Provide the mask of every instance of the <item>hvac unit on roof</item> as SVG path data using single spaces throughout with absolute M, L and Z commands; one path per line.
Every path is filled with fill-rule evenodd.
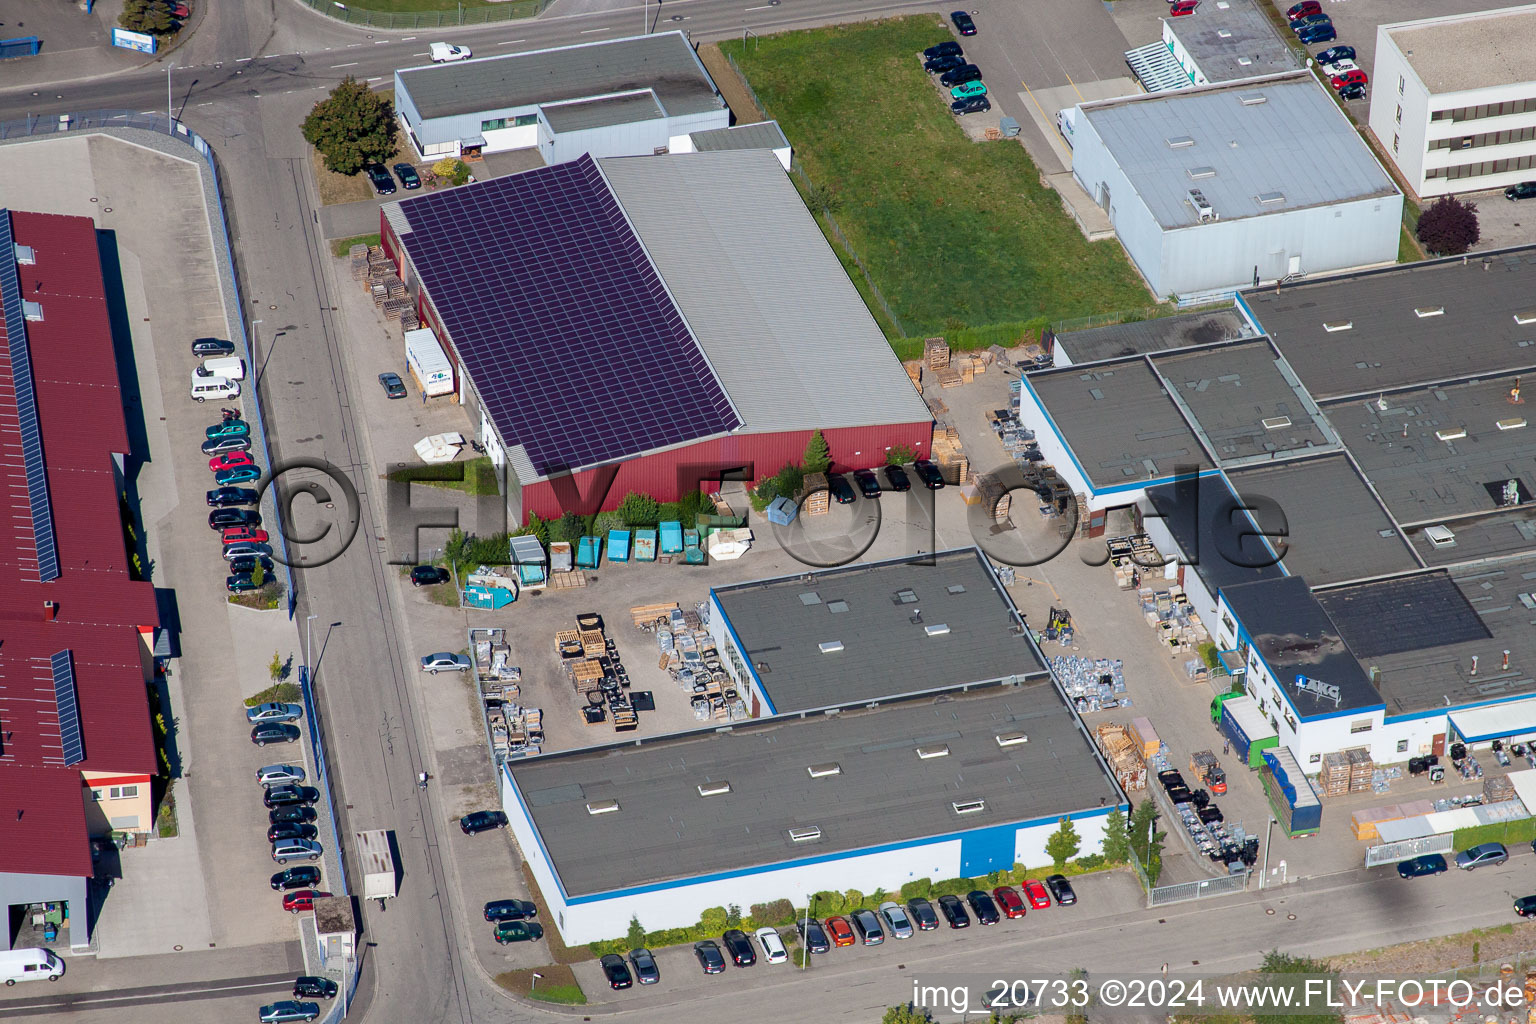
M 1444 442 L 1448 442 L 1465 438 L 1467 434 L 1465 427 L 1458 427 L 1456 428 L 1447 428 L 1436 431 L 1436 438 Z
M 949 756 L 950 750 L 948 744 L 932 744 L 934 745 L 919 746 L 915 748 L 918 758 L 925 760 Z
M 1197 213 L 1201 222 L 1213 221 L 1219 219 L 1214 209 L 1206 198 L 1200 189 L 1189 189 L 1188 194 L 1189 200 Z
M 788 835 L 793 842 L 807 842 L 816 840 L 820 838 L 822 834 L 819 827 L 812 826 L 808 827 L 792 828 L 788 830 Z
M 594 816 L 603 814 L 616 812 L 620 810 L 620 805 L 618 800 L 608 800 L 594 801 L 586 803 L 586 809 L 589 814 Z
M 706 797 L 731 793 L 731 785 L 728 781 L 720 780 L 720 781 L 698 784 L 697 789 L 701 797 Z
M 810 765 L 806 768 L 811 779 L 835 776 L 841 774 L 841 768 L 839 763 L 832 762 Z

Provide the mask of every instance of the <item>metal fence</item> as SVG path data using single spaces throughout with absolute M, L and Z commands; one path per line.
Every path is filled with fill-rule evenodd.
M 1365 866 L 1369 868 L 1397 862 L 1418 856 L 1439 853 L 1450 853 L 1454 848 L 1454 833 L 1441 834 L 1368 847 L 1366 852 Z
M 458 8 L 438 11 L 404 12 L 383 12 L 349 5 L 338 0 L 299 0 L 311 9 L 343 22 L 377 28 L 401 30 L 480 25 L 530 18 L 542 12 L 553 0 L 514 0 L 485 7 Z
M 1148 891 L 1148 908 L 1242 892 L 1247 888 L 1248 872 L 1240 874 L 1156 887 Z
M 1441 971 L 1434 972 L 1429 976 L 1447 981 L 1490 982 L 1502 977 L 1513 984 L 1522 985 L 1526 970 L 1536 969 L 1536 951 L 1522 951 L 1517 953 L 1492 957 L 1487 961 L 1481 961 L 1463 966 L 1454 966 Z
M 767 120 L 768 116 L 765 105 L 761 101 L 750 84 L 748 77 L 738 63 L 732 54 L 725 54 L 727 60 L 739 79 L 742 87 L 748 94 L 762 119 Z

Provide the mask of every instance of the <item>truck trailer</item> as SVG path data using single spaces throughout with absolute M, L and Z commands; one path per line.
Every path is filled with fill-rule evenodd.
M 363 884 L 363 898 L 382 900 L 395 897 L 398 892 L 397 884 L 398 874 L 388 830 L 369 830 L 355 833 L 356 847 Z
M 1276 747 L 1278 743 L 1277 733 L 1259 709 L 1256 701 L 1250 697 L 1244 696 L 1226 700 L 1221 707 L 1220 730 L 1229 741 L 1236 756 L 1252 770 L 1262 769 L 1264 751 Z

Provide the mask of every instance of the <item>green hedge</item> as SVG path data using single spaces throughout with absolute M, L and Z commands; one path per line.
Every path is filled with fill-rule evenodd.
M 1462 850 L 1485 842 L 1501 842 L 1507 844 L 1527 843 L 1536 840 L 1536 818 L 1525 818 L 1512 821 L 1476 826 L 1456 830 L 1453 839 L 1455 850 Z
M 1041 332 L 1051 323 L 1048 319 L 1039 318 L 1029 321 L 1003 323 L 973 327 L 964 327 L 944 332 L 944 337 L 953 351 L 972 351 L 986 349 L 994 345 L 1010 348 L 1026 343 L 1038 342 Z M 917 359 L 922 355 L 925 339 L 920 337 L 892 338 L 890 344 L 901 360 Z
M 781 899 L 765 904 L 752 905 L 748 915 L 743 916 L 739 907 L 720 907 L 708 908 L 702 913 L 700 922 L 690 927 L 667 929 L 646 933 L 645 944 L 647 948 L 655 949 L 691 943 L 705 939 L 718 938 L 726 929 L 737 928 L 750 932 L 762 927 L 791 928 L 796 920 L 796 911 L 789 900 Z M 592 956 L 597 958 L 610 953 L 625 954 L 631 947 L 626 937 L 587 944 Z

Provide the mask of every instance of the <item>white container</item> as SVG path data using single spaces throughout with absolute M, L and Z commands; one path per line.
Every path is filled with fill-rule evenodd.
M 453 366 L 431 328 L 421 328 L 405 332 L 404 340 L 407 365 L 418 384 L 429 398 L 451 394 L 455 391 Z

